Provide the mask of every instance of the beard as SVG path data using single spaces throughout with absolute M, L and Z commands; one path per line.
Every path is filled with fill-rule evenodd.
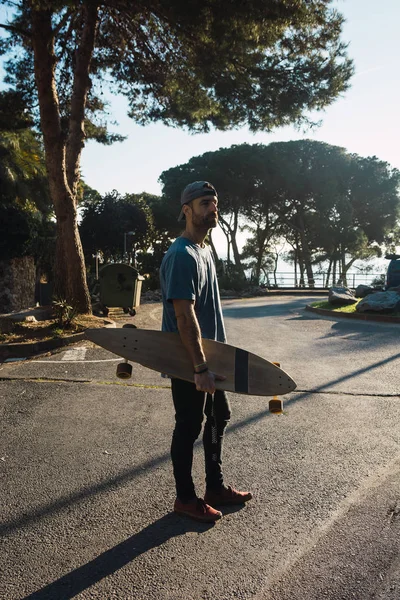
M 193 212 L 192 215 L 192 225 L 196 228 L 203 230 L 208 230 L 217 227 L 218 223 L 218 215 L 213 215 L 211 214 L 207 216 L 201 216 Z

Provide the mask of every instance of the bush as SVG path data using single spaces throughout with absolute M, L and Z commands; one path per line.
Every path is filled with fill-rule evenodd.
M 5 203 L 0 206 L 0 255 L 3 260 L 17 258 L 31 254 L 31 244 L 37 234 L 38 221 L 33 214 L 16 205 Z
M 232 290 L 240 292 L 248 288 L 249 284 L 247 280 L 243 275 L 238 268 L 233 265 L 228 265 L 230 266 L 225 268 L 225 273 L 218 276 L 219 289 Z
M 77 308 L 72 306 L 68 305 L 67 300 L 59 299 L 54 301 L 52 305 L 55 316 L 57 320 L 57 326 L 63 329 L 71 326 L 74 320 L 77 316 L 78 312 Z

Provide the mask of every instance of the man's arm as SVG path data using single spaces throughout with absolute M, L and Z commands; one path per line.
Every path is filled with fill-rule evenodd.
M 215 374 L 207 369 L 206 357 L 203 348 L 200 327 L 194 309 L 194 301 L 188 300 L 174 299 L 173 302 L 177 323 L 178 329 L 182 342 L 190 357 L 193 365 L 194 379 L 197 390 L 207 392 L 211 394 L 215 393 L 215 380 L 225 380 L 225 377 Z M 196 371 L 205 371 L 202 373 L 196 374 Z

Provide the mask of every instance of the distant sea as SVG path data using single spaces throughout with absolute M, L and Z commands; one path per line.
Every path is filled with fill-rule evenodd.
M 375 259 L 368 261 L 356 261 L 347 273 L 347 285 L 350 287 L 356 287 L 360 284 L 365 284 L 369 285 L 381 275 L 385 275 L 388 267 L 389 261 L 385 259 Z M 283 287 L 296 286 L 294 266 L 282 259 L 278 259 L 278 265 L 276 277 L 278 286 Z M 314 278 L 316 287 L 325 287 L 326 275 L 328 268 L 328 262 L 313 267 Z M 273 285 L 275 282 L 272 272 L 269 275 L 269 284 Z M 299 269 L 297 269 L 297 276 L 299 279 Z M 332 283 L 332 279 L 330 279 L 330 286 Z
M 373 280 L 377 278 L 381 275 L 385 275 L 389 264 L 388 260 L 383 257 L 364 261 L 359 260 L 354 263 L 348 272 L 347 277 L 348 287 L 355 287 L 359 284 L 371 284 Z M 278 286 L 295 286 L 294 266 L 280 258 L 278 259 L 277 278 Z M 213 239 L 220 258 L 226 259 L 226 244 L 225 237 L 219 227 L 213 234 Z M 323 274 L 327 272 L 329 266 L 327 262 L 313 267 L 314 277 L 316 286 L 320 287 L 324 287 L 325 278 Z M 238 240 L 239 250 L 242 250 L 246 237 L 244 234 L 238 234 Z M 271 272 L 269 279 L 269 285 L 274 284 L 273 274 Z M 400 247 L 397 249 L 400 254 Z

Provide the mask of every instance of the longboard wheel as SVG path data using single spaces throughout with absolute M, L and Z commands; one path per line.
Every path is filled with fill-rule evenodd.
M 127 379 L 131 377 L 132 373 L 132 365 L 126 362 L 124 362 L 118 364 L 116 373 L 117 377 L 123 379 Z

